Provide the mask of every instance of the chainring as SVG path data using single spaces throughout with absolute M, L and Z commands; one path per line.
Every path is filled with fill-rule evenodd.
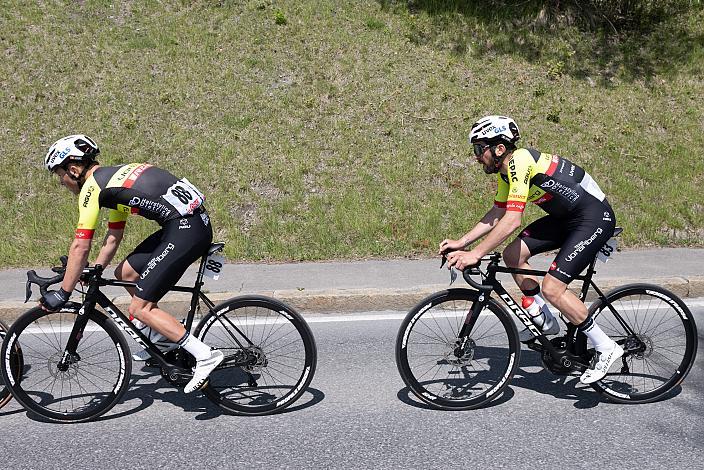
M 173 365 L 184 369 L 191 370 L 195 365 L 195 360 L 192 355 L 188 353 L 182 348 L 177 348 L 167 352 L 164 355 L 168 362 Z M 175 377 L 172 377 L 169 370 L 163 367 L 160 370 L 162 377 L 168 382 L 176 386 L 183 386 L 187 384 L 191 377 L 189 376 L 179 375 Z
M 583 366 L 576 362 L 571 360 L 569 356 L 574 357 L 567 349 L 567 336 L 562 336 L 549 340 L 555 349 L 562 357 L 562 361 L 567 363 L 560 363 L 556 362 L 548 350 L 544 349 L 541 350 L 541 361 L 544 368 L 548 371 L 556 375 L 571 375 L 583 372 Z

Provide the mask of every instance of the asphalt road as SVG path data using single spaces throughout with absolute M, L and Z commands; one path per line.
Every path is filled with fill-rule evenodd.
M 0 411 L 0 444 L 5 468 L 185 468 L 197 466 L 207 468 L 455 468 L 459 467 L 524 468 L 704 468 L 704 368 L 700 355 L 687 380 L 671 399 L 652 404 L 631 406 L 606 403 L 593 390 L 544 372 L 535 352 L 523 349 L 520 370 L 503 396 L 484 409 L 462 412 L 433 411 L 412 398 L 398 375 L 394 360 L 394 341 L 403 313 L 386 312 L 352 316 L 307 316 L 318 344 L 318 369 L 308 393 L 283 414 L 253 418 L 224 415 L 203 396 L 190 397 L 160 380 L 153 370 L 135 367 L 132 386 L 122 403 L 97 422 L 73 425 L 48 424 L 30 420 L 14 401 Z M 700 326 L 700 346 L 704 340 L 704 299 L 688 301 Z

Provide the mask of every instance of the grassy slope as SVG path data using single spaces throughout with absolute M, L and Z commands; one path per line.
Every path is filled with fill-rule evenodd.
M 626 245 L 702 245 L 702 205 L 698 191 L 704 184 L 704 164 L 698 155 L 704 146 L 702 15 L 700 11 L 677 29 L 680 38 L 661 26 L 646 43 L 633 43 L 620 50 L 605 46 L 605 40 L 572 30 L 542 35 L 515 22 L 509 29 L 502 18 L 478 18 L 456 10 L 410 9 L 399 3 L 315 1 L 185 2 L 25 2 L 0 0 L 0 156 L 2 163 L 0 202 L 5 222 L 0 228 L 0 266 L 46 264 L 67 249 L 77 215 L 75 200 L 44 173 L 39 164 L 48 144 L 65 133 L 84 132 L 96 139 L 103 149 L 102 164 L 146 160 L 188 177 L 206 192 L 219 239 L 228 241 L 227 256 L 239 260 L 284 260 L 427 255 L 442 237 L 462 235 L 489 206 L 495 183 L 469 160 L 465 134 L 476 116 L 500 112 L 515 117 L 523 131 L 525 144 L 564 155 L 586 167 L 609 196 L 624 227 Z M 135 217 L 128 224 L 128 248 L 156 227 Z M 527 216 L 534 219 L 542 212 L 532 207 Z M 674 48 L 683 39 L 688 47 Z

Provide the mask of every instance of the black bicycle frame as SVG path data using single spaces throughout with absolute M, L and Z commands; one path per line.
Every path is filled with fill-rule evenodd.
M 577 349 L 577 327 L 568 321 L 567 348 L 570 353 L 559 353 L 554 346 L 533 323 L 525 309 L 518 305 L 496 277 L 496 273 L 517 274 L 544 277 L 549 271 L 505 267 L 499 265 L 500 255 L 494 254 L 489 257 L 490 262 L 484 274 L 476 268 L 467 269 L 463 271 L 463 276 L 468 283 L 480 291 L 479 301 L 474 304 L 465 321 L 460 333 L 461 338 L 468 337 L 481 311 L 487 303 L 487 298 L 493 290 L 529 330 L 544 349 L 548 351 L 555 361 L 570 368 L 570 361 L 585 365 L 582 355 L 586 350 L 586 343 Z M 590 287 L 593 287 L 600 300 L 605 303 L 630 336 L 635 333 L 613 307 L 604 294 L 592 280 L 595 271 L 596 257 L 590 264 L 585 274 L 575 276 L 573 280 L 579 280 L 583 282 L 579 297 L 583 302 L 586 298 Z M 481 284 L 471 279 L 472 274 L 481 274 L 483 279 Z
M 116 324 L 141 346 L 149 351 L 152 357 L 158 361 L 161 366 L 172 372 L 190 374 L 190 371 L 177 367 L 169 362 L 159 348 L 130 321 L 128 317 L 105 296 L 100 290 L 101 286 L 136 287 L 136 282 L 113 279 L 105 279 L 100 276 L 102 269 L 93 274 L 89 279 L 85 299 L 79 310 L 62 358 L 59 363 L 59 368 L 68 368 L 69 363 L 76 357 L 76 351 L 88 321 L 88 313 L 94 310 L 96 304 L 103 308 Z M 187 331 L 191 331 L 195 315 L 199 308 L 199 301 L 203 301 L 210 312 L 214 311 L 215 305 L 202 291 L 205 261 L 208 257 L 204 256 L 201 261 L 194 287 L 178 286 L 173 286 L 169 292 L 184 292 L 191 293 L 191 302 L 184 326 Z M 231 322 L 229 318 L 223 318 L 249 345 L 253 344 L 244 332 Z M 240 347 L 244 347 L 241 341 L 228 328 L 224 328 L 226 332 Z M 218 320 L 222 323 L 223 319 L 218 316 Z M 94 268 L 86 268 L 89 272 Z

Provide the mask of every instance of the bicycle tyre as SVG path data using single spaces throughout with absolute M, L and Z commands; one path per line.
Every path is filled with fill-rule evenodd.
M 457 340 L 466 315 L 479 298 L 479 292 L 466 289 L 451 289 L 430 295 L 413 308 L 403 320 L 397 336 L 395 351 L 397 367 L 404 382 L 415 396 L 434 408 L 450 410 L 467 410 L 481 407 L 500 395 L 519 367 L 520 347 L 516 326 L 509 313 L 492 298 L 486 299 L 487 304 L 473 328 L 470 337 L 469 349 L 459 350 Z M 484 381 L 486 386 L 477 390 Z
M 131 370 L 131 361 L 128 344 L 118 327 L 106 316 L 96 311 L 88 313 L 88 322 L 78 345 L 76 358 L 65 371 L 60 371 L 57 366 L 78 313 L 78 308 L 65 309 L 61 312 L 47 312 L 36 306 L 18 318 L 10 328 L 0 351 L 0 357 L 5 357 L 7 350 L 22 341 L 23 352 L 22 381 L 15 381 L 11 376 L 7 362 L 3 360 L 0 369 L 3 381 L 8 384 L 15 399 L 31 413 L 52 422 L 66 423 L 90 421 L 110 410 L 128 389 Z
M 9 363 L 9 367 L 16 381 L 20 380 L 20 372 L 23 366 L 22 357 L 22 352 L 18 342 L 16 344 L 10 355 Z M 0 385 L 0 408 L 4 407 L 12 398 L 10 387 L 5 386 L 4 379 Z M 0 343 L 4 339 L 9 328 L 4 322 L 0 321 Z
M 307 323 L 294 309 L 282 302 L 268 297 L 251 295 L 230 299 L 212 309 L 197 325 L 193 333 L 209 346 L 223 350 L 227 359 L 212 372 L 203 391 L 206 397 L 228 412 L 243 415 L 261 415 L 279 412 L 294 403 L 308 388 L 315 372 L 317 361 L 317 351 L 313 335 Z M 256 363 L 244 367 L 232 365 L 232 358 L 244 355 L 256 356 Z M 243 348 L 233 338 L 244 342 L 243 336 L 236 332 L 235 326 L 251 340 L 252 344 Z
M 606 298 L 626 321 L 645 346 L 645 351 L 640 353 L 624 354 L 624 359 L 616 363 L 623 368 L 618 372 L 611 372 L 602 380 L 592 384 L 592 387 L 612 401 L 620 403 L 649 403 L 665 397 L 673 388 L 682 383 L 692 367 L 696 355 L 698 339 L 695 322 L 691 312 L 680 298 L 668 290 L 658 286 L 646 284 L 632 284 L 617 288 L 607 294 Z M 625 341 L 626 333 L 603 301 L 599 300 L 590 307 L 589 313 L 594 315 L 595 321 L 608 336 L 620 343 Z M 627 374 L 623 373 L 625 364 L 629 369 Z

